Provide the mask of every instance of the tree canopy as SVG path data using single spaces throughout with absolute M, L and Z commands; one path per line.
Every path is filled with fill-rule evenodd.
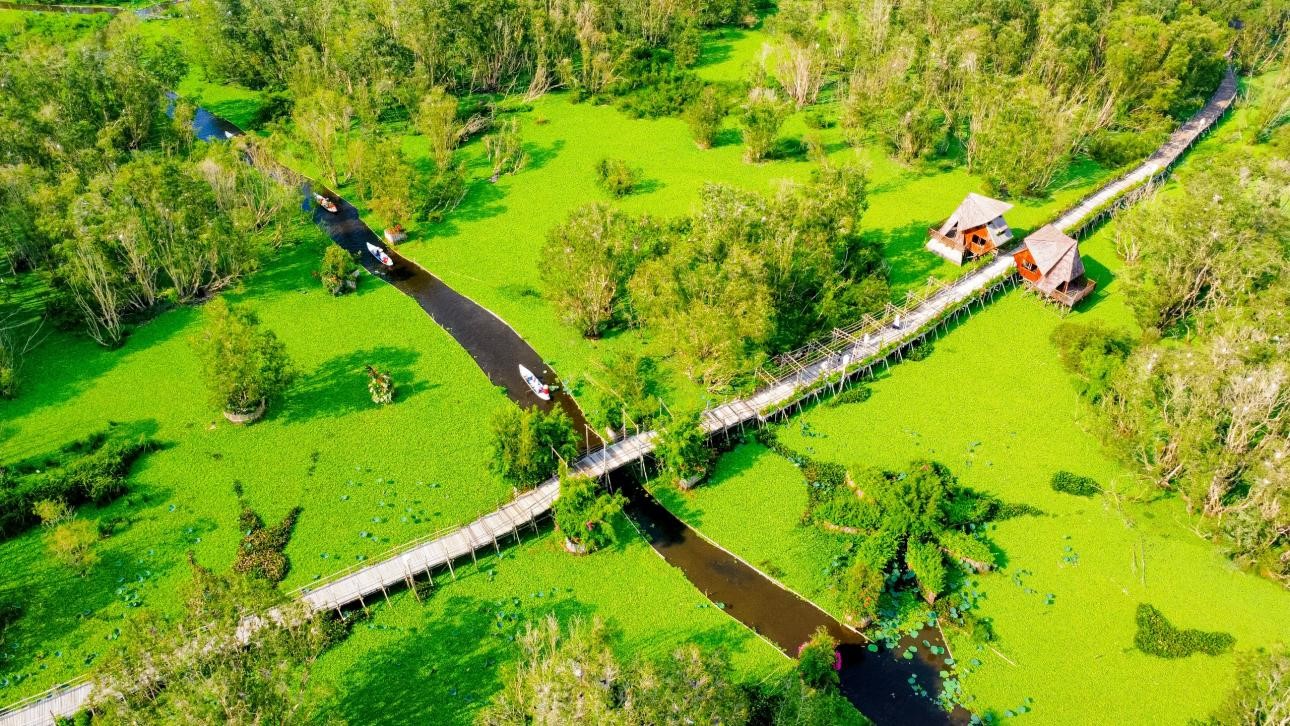
M 1063 359 L 1098 412 L 1096 424 L 1110 448 L 1152 484 L 1178 493 L 1191 509 L 1209 516 L 1209 527 L 1238 561 L 1281 581 L 1290 578 L 1290 457 L 1290 366 L 1290 332 L 1284 311 L 1290 307 L 1290 250 L 1283 232 L 1290 220 L 1290 167 L 1283 159 L 1222 156 L 1185 179 L 1179 194 L 1161 195 L 1128 212 L 1116 226 L 1115 242 L 1126 263 L 1126 294 L 1145 335 L 1070 324 L 1062 331 Z

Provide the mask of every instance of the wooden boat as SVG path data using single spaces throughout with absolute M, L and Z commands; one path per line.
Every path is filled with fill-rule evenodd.
M 392 267 L 394 263 L 388 254 L 380 247 L 369 242 L 366 245 L 368 252 L 382 264 L 387 267 Z
M 330 213 L 337 213 L 338 208 L 334 201 L 320 194 L 315 193 L 314 196 L 317 204 Z
M 521 376 L 536 396 L 542 400 L 547 401 L 551 399 L 549 387 L 541 382 L 529 369 L 519 364 L 518 368 Z

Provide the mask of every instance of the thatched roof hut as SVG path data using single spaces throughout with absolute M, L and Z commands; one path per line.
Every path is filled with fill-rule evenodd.
M 1018 271 L 1031 287 L 1054 300 L 1070 307 L 1092 292 L 1095 282 L 1086 276 L 1085 268 L 1079 253 L 1077 241 L 1050 223 L 1029 235 L 1014 256 Z
M 974 193 L 969 193 L 951 216 L 938 228 L 930 229 L 926 248 L 956 264 L 994 251 L 1012 240 L 1012 232 L 1002 215 L 1012 208 L 1011 204 Z

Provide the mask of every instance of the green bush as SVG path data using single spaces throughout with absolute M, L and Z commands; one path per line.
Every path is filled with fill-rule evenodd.
M 1095 480 L 1091 478 L 1074 474 L 1063 470 L 1055 473 L 1050 482 L 1051 488 L 1055 491 L 1077 496 L 1090 497 L 1094 496 L 1101 492 L 1101 488 Z
M 638 170 L 630 166 L 625 160 L 604 158 L 597 163 L 595 169 L 598 184 L 606 191 L 615 197 L 620 198 L 631 194 L 640 182 L 640 174 Z
M 910 348 L 905 357 L 913 361 L 921 361 L 930 356 L 934 349 L 932 342 L 926 342 Z
M 833 500 L 840 493 L 849 492 L 846 482 L 847 472 L 845 466 L 832 462 L 823 462 L 801 456 L 800 468 L 807 485 L 808 495 L 808 510 L 812 510 L 817 507 Z
M 1107 167 L 1117 167 L 1146 157 L 1162 144 L 1168 136 L 1172 127 L 1172 122 L 1162 119 L 1145 130 L 1120 130 L 1106 129 L 1093 133 L 1088 142 L 1088 152 L 1092 158 Z
M 719 90 L 712 86 L 707 86 L 685 110 L 683 116 L 689 127 L 696 145 L 703 149 L 710 148 L 715 141 L 728 110 L 728 103 Z
M 1198 653 L 1219 655 L 1231 649 L 1236 639 L 1228 633 L 1216 631 L 1212 632 L 1193 629 L 1180 630 L 1173 626 L 1160 611 L 1148 604 L 1143 603 L 1138 606 L 1136 616 L 1137 629 L 1134 641 L 1137 648 L 1146 654 L 1164 658 L 1182 658 Z
M 562 476 L 559 496 L 554 505 L 556 525 L 567 539 L 591 552 L 601 549 L 613 543 L 615 538 L 613 519 L 621 510 L 625 501 L 621 494 L 611 494 L 601 489 L 596 480 L 586 476 Z
M 805 685 L 817 689 L 836 688 L 839 683 L 839 676 L 834 667 L 836 661 L 837 641 L 829 635 L 826 629 L 822 626 L 815 631 L 811 637 L 799 650 L 796 670 L 799 677 Z
M 616 84 L 612 90 L 618 97 L 616 104 L 620 110 L 634 118 L 653 118 L 678 115 L 698 96 L 704 87 L 703 82 L 694 74 L 676 67 L 672 60 L 661 54 L 647 51 L 630 61 L 624 73 L 624 80 Z
M 655 454 L 663 473 L 668 476 L 677 484 L 700 480 L 708 475 L 715 459 L 715 454 L 708 446 L 708 438 L 701 425 L 701 411 L 684 414 L 680 414 L 661 430 L 655 442 Z
M 468 191 L 469 181 L 464 163 L 459 161 L 415 175 L 411 188 L 411 201 L 414 215 L 420 221 L 434 223 L 442 221 L 446 214 L 456 209 Z M 519 162 L 511 159 L 506 160 L 508 164 L 523 164 L 523 154 L 510 147 L 504 149 L 497 147 L 497 154 L 512 153 L 520 153 Z M 490 159 L 494 152 L 490 146 Z M 502 161 L 500 157 L 494 161 Z
M 835 406 L 852 403 L 862 403 L 868 400 L 872 394 L 872 390 L 868 385 L 860 384 L 846 389 L 833 398 L 829 405 Z
M 834 121 L 826 114 L 822 111 L 818 110 L 813 110 L 806 113 L 803 117 L 803 121 L 806 127 L 810 129 L 818 130 L 830 128 L 834 125 Z
M 130 439 L 101 432 L 67 445 L 54 454 L 35 458 L 0 470 L 0 537 L 12 536 L 35 522 L 34 505 L 40 500 L 60 500 L 72 506 L 87 502 L 103 505 L 127 491 L 126 477 L 139 457 L 160 447 L 156 442 L 149 439 Z
M 346 250 L 336 245 L 328 245 L 324 254 L 319 276 L 325 289 L 332 295 L 337 296 L 356 288 L 356 280 L 353 274 L 357 269 L 357 265 L 354 261 L 353 256 Z
M 282 521 L 274 527 L 266 527 L 262 518 L 248 506 L 244 505 L 239 516 L 239 527 L 243 534 L 233 568 L 235 572 L 265 579 L 272 583 L 279 583 L 285 578 L 289 570 L 289 563 L 284 553 L 302 509 L 298 506 L 289 511 Z
M 1050 339 L 1058 349 L 1062 365 L 1079 380 L 1078 390 L 1080 394 L 1093 401 L 1097 401 L 1107 389 L 1112 377 L 1132 351 L 1135 340 L 1130 330 L 1112 327 L 1100 321 L 1087 324 L 1065 322 L 1054 329 Z

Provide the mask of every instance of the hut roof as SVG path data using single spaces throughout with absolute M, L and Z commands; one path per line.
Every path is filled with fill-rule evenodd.
M 1047 285 L 1054 286 L 1071 281 L 1085 274 L 1085 269 L 1079 254 L 1077 241 L 1064 233 L 1052 224 L 1048 224 L 1028 236 L 1023 244 L 1029 250 Z
M 985 225 L 997 218 L 1001 217 L 1005 212 L 1011 209 L 1013 205 L 1005 202 L 974 193 L 969 193 L 947 222 L 947 226 L 954 227 L 964 230 Z

